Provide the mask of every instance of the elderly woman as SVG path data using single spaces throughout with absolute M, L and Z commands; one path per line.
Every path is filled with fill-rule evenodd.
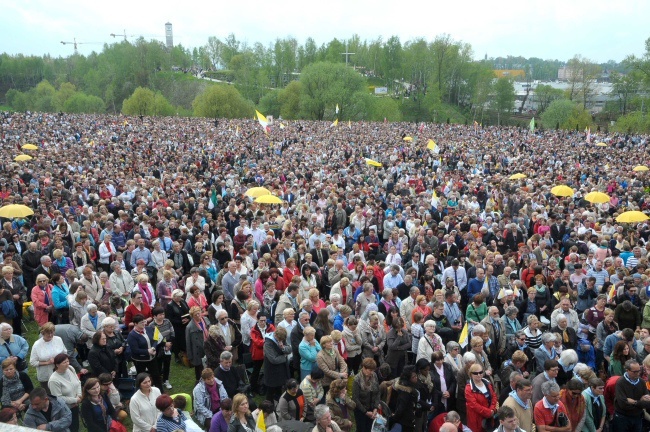
M 23 300 L 26 294 L 26 290 L 19 278 L 14 277 L 15 269 L 11 266 L 7 265 L 2 267 L 2 272 L 3 278 L 0 279 L 0 321 L 11 323 L 15 334 L 22 335 L 22 312 Z M 13 310 L 11 307 L 13 301 Z
M 399 316 L 393 319 L 391 328 L 387 335 L 387 354 L 385 360 L 391 367 L 394 378 L 399 376 L 399 373 L 406 363 L 406 359 L 407 353 L 411 347 L 411 340 L 410 335 L 404 327 L 404 320 Z
M 205 296 L 197 286 L 192 286 L 189 290 L 189 295 L 187 299 L 187 303 L 190 308 L 195 307 L 200 307 L 203 317 L 208 317 L 208 308 L 209 304 Z
M 28 404 L 29 394 L 34 388 L 33 384 L 26 372 L 17 371 L 16 366 L 16 360 L 13 358 L 7 358 L 1 362 L 2 370 L 2 376 L 0 376 L 0 404 L 4 407 L 12 407 L 19 411 L 26 411 Z
M 333 347 L 333 341 L 331 336 L 325 336 L 320 340 L 321 350 L 317 355 L 316 362 L 325 375 L 322 381 L 323 388 L 327 394 L 330 384 L 334 379 L 347 379 L 348 375 L 347 365 L 344 360 L 339 351 Z
M 169 319 L 165 319 L 165 312 L 163 308 L 158 306 L 153 309 L 152 315 L 154 319 L 148 326 L 157 329 L 163 342 L 158 349 L 159 353 L 162 349 L 162 355 L 157 355 L 157 359 L 159 363 L 159 368 L 162 374 L 163 384 L 167 390 L 173 388 L 169 382 L 169 379 L 172 349 L 172 348 L 175 337 L 173 326 Z
M 485 420 L 491 420 L 496 413 L 498 400 L 494 389 L 490 381 L 484 377 L 485 369 L 479 364 L 473 364 L 469 370 L 471 379 L 465 387 L 465 395 L 467 411 L 467 425 L 472 431 L 481 432 L 486 432 L 493 429 L 483 426 Z
M 74 295 L 74 300 L 70 303 L 70 307 L 69 311 L 70 315 L 70 324 L 80 327 L 82 317 L 87 314 L 87 306 L 93 303 L 89 299 L 87 294 L 80 285 L 79 288 Z
M 52 295 L 52 285 L 50 284 L 46 275 L 41 274 L 36 277 L 36 286 L 33 287 L 31 293 L 31 298 L 34 310 L 34 318 L 38 325 L 41 326 L 47 322 L 52 320 L 53 317 L 54 303 Z
M 29 349 L 29 345 L 25 338 L 13 334 L 13 328 L 10 324 L 4 323 L 0 323 L 0 363 L 6 359 L 11 358 L 16 362 L 16 368 L 20 371 L 27 371 L 28 365 L 26 359 Z
M 91 304 L 87 306 L 87 312 L 81 319 L 80 324 L 80 328 L 82 332 L 88 336 L 87 346 L 89 349 L 92 345 L 91 340 L 97 331 L 103 330 L 103 322 L 106 317 L 105 313 L 98 310 L 97 304 Z
M 37 379 L 43 388 L 47 389 L 48 381 L 53 371 L 54 358 L 61 353 L 66 353 L 67 351 L 61 338 L 54 335 L 55 331 L 55 326 L 51 323 L 46 323 L 40 330 L 41 337 L 33 345 L 30 357 L 30 366 L 36 367 Z
M 379 316 L 377 312 L 373 311 L 368 315 L 366 325 L 361 329 L 362 345 L 362 358 L 372 358 L 379 364 L 383 364 L 384 354 L 383 350 L 386 343 L 386 334 L 383 327 L 379 321 Z
M 147 304 L 151 308 L 153 308 L 156 302 L 153 286 L 149 282 L 149 276 L 145 273 L 139 275 L 136 279 L 137 283 L 134 288 L 134 292 L 138 291 L 138 292 L 142 293 L 143 299 L 143 303 Z
M 53 264 L 58 266 L 61 274 L 65 274 L 66 271 L 72 269 L 73 271 L 75 267 L 71 258 L 65 256 L 64 251 L 60 249 L 56 249 L 52 252 Z
M 504 314 L 501 318 L 501 324 L 505 329 L 507 345 L 510 345 L 513 341 L 517 332 L 523 328 L 517 318 L 518 317 L 519 309 L 515 306 L 506 306 L 504 312 Z
M 332 420 L 345 432 L 351 432 L 353 424 L 351 418 L 351 414 L 356 406 L 355 402 L 347 394 L 347 380 L 335 380 L 330 384 L 330 389 L 326 397 L 326 404 L 330 409 Z
M 444 354 L 446 354 L 443 342 L 439 335 L 435 334 L 436 328 L 436 322 L 432 320 L 429 320 L 424 323 L 425 334 L 420 338 L 416 360 L 416 362 L 422 358 L 426 359 L 430 361 L 432 354 L 437 351 L 440 351 Z
M 359 432 L 370 432 L 374 418 L 376 418 L 378 410 L 380 406 L 380 393 L 379 382 L 376 374 L 377 364 L 372 358 L 366 358 L 362 361 L 361 368 L 361 372 L 354 377 L 352 388 L 352 400 L 355 404 L 354 415 L 355 413 L 356 429 Z
M 540 329 L 543 325 L 535 315 L 529 315 L 527 319 L 528 325 L 522 329 L 526 337 L 526 343 L 531 350 L 539 348 L 542 344 L 542 335 L 543 333 Z
M 172 347 L 172 351 L 178 360 L 178 353 L 186 351 L 186 346 L 185 329 L 190 320 L 189 313 L 190 308 L 189 307 L 183 298 L 185 293 L 179 289 L 175 289 L 172 293 L 172 301 L 167 304 L 165 311 L 165 316 L 172 324 L 174 330 L 175 338 L 174 343 Z
M 333 421 L 332 414 L 330 409 L 327 405 L 321 404 L 322 405 L 317 405 L 314 411 L 314 415 L 316 420 L 316 426 L 312 430 L 312 432 L 341 432 L 342 429 L 339 427 L 337 423 Z
M 300 361 L 301 381 L 311 374 L 312 370 L 316 364 L 318 354 L 321 350 L 321 346 L 315 337 L 316 331 L 312 326 L 304 328 L 303 339 L 299 345 Z
M 119 377 L 125 377 L 127 371 L 125 357 L 126 341 L 120 331 L 116 331 L 118 327 L 117 321 L 112 316 L 106 317 L 103 322 L 103 331 L 106 336 L 106 343 L 107 349 L 113 352 L 118 366 L 117 373 Z
M 163 276 L 157 286 L 156 291 L 160 304 L 164 309 L 169 304 L 172 299 L 172 295 L 173 291 L 179 288 L 177 282 L 175 278 L 175 273 L 168 270 L 163 271 Z
M 460 369 L 457 375 L 456 406 L 458 412 L 464 424 L 466 421 L 466 408 L 465 389 L 470 379 L 471 375 L 469 371 L 470 367 L 476 363 L 476 356 L 471 352 L 467 352 L 463 355 L 464 367 Z
M 74 369 L 70 364 L 68 354 L 62 353 L 54 357 L 54 371 L 51 375 L 48 382 L 50 393 L 54 396 L 65 402 L 72 413 L 72 422 L 70 426 L 70 432 L 79 432 L 79 405 L 82 400 L 82 392 L 81 383 Z
M 360 316 L 364 314 L 365 310 L 369 304 L 376 304 L 377 300 L 374 291 L 374 286 L 369 282 L 365 282 L 362 287 L 362 292 L 357 296 L 356 303 L 356 310 L 355 315 Z
M 99 277 L 95 274 L 91 265 L 87 265 L 82 272 L 82 276 L 79 280 L 88 296 L 93 302 L 100 303 L 104 297 L 105 293 L 104 288 Z
M 115 261 L 110 265 L 113 272 L 109 277 L 109 281 L 113 295 L 119 296 L 124 299 L 128 300 L 133 289 L 135 283 L 130 274 L 122 269 L 120 263 Z
M 464 361 L 459 343 L 451 341 L 446 344 L 446 354 L 444 357 L 444 362 L 448 364 L 452 369 L 452 370 L 456 376 L 460 370 L 464 368 Z
M 115 353 L 107 344 L 107 335 L 102 331 L 97 331 L 92 338 L 92 347 L 88 354 L 88 360 L 92 374 L 96 377 L 103 373 L 111 374 L 114 379 L 117 374 L 118 365 Z
M 203 365 L 202 360 L 205 355 L 205 343 L 208 339 L 209 335 L 209 325 L 203 316 L 200 308 L 195 306 L 191 308 L 189 314 L 191 319 L 185 330 L 187 354 L 191 364 L 195 370 L 195 379 L 198 381 L 201 377 L 201 373 L 203 369 Z

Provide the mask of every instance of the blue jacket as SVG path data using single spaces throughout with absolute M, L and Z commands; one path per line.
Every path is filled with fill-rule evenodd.
M 336 330 L 343 331 L 344 320 L 340 314 L 337 314 L 335 318 L 334 319 L 333 328 Z
M 157 342 L 153 340 L 154 331 L 154 327 L 146 327 L 145 331 L 150 341 L 150 345 L 148 345 L 144 336 L 133 330 L 128 334 L 127 343 L 131 350 L 132 359 L 135 361 L 149 361 L 153 358 L 147 350 L 152 347 L 157 348 Z
M 467 288 L 467 294 L 470 301 L 471 301 L 474 296 L 475 295 L 481 292 L 485 282 L 485 280 L 481 281 L 475 278 L 474 278 L 469 281 Z
M 17 335 L 12 335 L 9 340 L 10 341 L 6 341 L 0 337 L 0 363 L 9 357 L 16 356 L 22 359 L 25 359 L 28 353 L 29 349 L 29 345 L 27 341 L 22 337 Z M 9 349 L 6 348 L 8 344 Z M 8 352 L 11 351 L 11 354 Z
M 52 297 L 55 309 L 62 309 L 69 308 L 68 298 L 67 297 L 69 293 L 67 285 L 62 286 L 54 285 L 52 289 Z
M 603 351 L 604 356 L 609 356 L 612 354 L 614 347 L 618 341 L 622 340 L 623 339 L 616 334 L 620 332 L 616 332 L 612 334 L 608 336 L 607 336 L 604 342 Z

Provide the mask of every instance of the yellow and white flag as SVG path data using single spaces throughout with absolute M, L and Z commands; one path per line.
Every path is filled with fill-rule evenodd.
M 438 154 L 440 153 L 440 149 L 438 145 L 431 139 L 428 140 L 427 148 L 433 152 L 434 154 Z
M 270 131 L 269 123 L 266 117 L 258 111 L 257 110 L 255 111 L 258 121 L 267 135 Z
M 468 343 L 468 341 L 469 331 L 467 322 L 465 322 L 464 326 L 461 332 L 458 343 L 460 344 L 460 346 L 464 348 Z
M 339 112 L 339 105 L 337 104 L 336 106 L 335 113 L 338 114 Z
M 262 412 L 260 412 L 257 420 L 255 432 L 266 432 L 266 428 L 264 416 Z
M 336 119 L 331 125 L 331 127 L 336 127 L 338 124 L 338 119 Z

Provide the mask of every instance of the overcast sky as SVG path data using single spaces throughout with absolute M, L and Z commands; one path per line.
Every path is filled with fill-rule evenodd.
M 173 24 L 174 43 L 190 47 L 204 46 L 209 36 L 224 38 L 230 33 L 252 45 L 257 41 L 267 44 L 279 37 L 294 36 L 302 45 L 307 37 L 313 37 L 319 46 L 334 38 L 345 39 L 356 33 L 368 40 L 395 35 L 403 42 L 418 36 L 432 41 L 438 34 L 447 33 L 454 39 L 472 44 L 475 58 L 504 56 L 508 55 L 566 60 L 577 54 L 598 62 L 604 62 L 611 59 L 619 61 L 629 54 L 641 55 L 644 51 L 644 42 L 650 35 L 650 0 L 551 0 L 544 2 L 513 0 L 487 1 L 483 0 L 447 1 L 400 0 L 333 0 L 318 2 L 291 0 L 260 1 L 256 0 L 238 1 L 118 0 L 99 2 L 72 0 L 0 0 L 0 53 L 66 56 L 74 52 L 71 45 L 62 45 L 59 41 L 74 41 L 92 43 L 78 46 L 80 53 L 87 54 L 94 50 L 101 51 L 103 44 L 116 41 L 109 33 L 123 33 L 164 40 L 164 24 L 168 21 Z

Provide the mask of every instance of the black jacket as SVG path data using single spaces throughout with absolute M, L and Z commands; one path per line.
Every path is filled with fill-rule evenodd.
M 93 344 L 93 345 L 88 354 L 88 361 L 90 365 L 91 374 L 96 377 L 103 373 L 110 373 L 117 370 L 117 363 L 114 351 L 105 346 L 100 346 Z
M 80 410 L 81 418 L 89 432 L 105 432 L 109 430 L 110 425 L 107 424 L 107 420 L 109 416 L 114 419 L 115 417 L 115 410 L 107 395 L 102 396 L 106 412 L 105 410 L 106 417 L 94 410 L 94 406 L 90 400 L 86 398 L 82 401 Z

